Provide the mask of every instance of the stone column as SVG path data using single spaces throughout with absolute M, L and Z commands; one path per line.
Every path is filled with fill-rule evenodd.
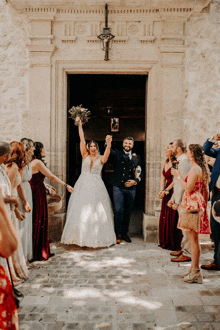
M 29 127 L 24 128 L 24 136 L 26 130 L 31 133 L 31 138 L 35 141 L 40 141 L 45 145 L 47 156 L 48 168 L 50 165 L 50 142 L 51 134 L 50 119 L 51 97 L 51 56 L 54 51 L 54 46 L 52 43 L 53 36 L 51 34 L 52 29 L 51 24 L 55 14 L 54 12 L 42 15 L 41 13 L 30 12 L 28 14 L 31 25 L 31 31 L 32 35 L 30 36 L 31 44 L 27 46 L 29 51 L 30 64 L 29 73 L 29 103 L 30 111 L 27 120 L 27 126 Z
M 164 150 L 167 144 L 175 139 L 182 138 L 183 130 L 184 91 L 184 58 L 186 46 L 161 46 L 161 59 L 160 64 L 156 65 L 151 71 L 149 75 L 148 101 L 147 110 L 147 121 L 146 154 L 147 158 L 146 167 L 146 205 L 143 226 L 144 241 L 157 241 L 158 233 L 160 210 L 160 201 L 157 197 L 159 187 L 161 172 L 161 165 L 164 158 Z

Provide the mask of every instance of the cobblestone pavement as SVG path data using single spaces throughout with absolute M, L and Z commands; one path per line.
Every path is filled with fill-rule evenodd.
M 144 243 L 142 238 L 135 237 L 131 244 L 125 243 L 106 249 L 80 249 L 76 247 L 65 247 L 60 244 L 51 244 L 52 250 L 56 255 L 46 262 L 35 262 L 30 272 L 30 279 L 18 287 L 25 295 L 19 310 L 20 329 L 33 330 L 43 329 L 48 330 L 64 330 L 71 329 L 90 330 L 94 329 L 109 330 L 181 329 L 185 328 L 196 329 L 220 329 L 220 271 L 203 271 L 204 284 L 187 284 L 182 281 L 181 273 L 189 268 L 189 263 L 182 263 L 178 264 L 170 262 L 170 251 L 164 250 L 153 243 Z M 203 242 L 202 262 L 211 260 L 214 255 L 209 242 Z

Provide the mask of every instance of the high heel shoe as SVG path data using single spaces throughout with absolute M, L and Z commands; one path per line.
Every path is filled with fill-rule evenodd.
M 191 272 L 192 272 L 193 270 L 197 272 L 193 275 L 191 273 L 186 276 L 184 277 L 183 281 L 187 283 L 196 283 L 201 284 L 203 283 L 203 279 L 201 273 L 200 274 L 200 269 L 194 269 L 192 268 Z
M 187 272 L 183 273 L 182 272 L 182 276 L 183 278 L 190 274 L 192 270 L 192 267 L 190 267 Z

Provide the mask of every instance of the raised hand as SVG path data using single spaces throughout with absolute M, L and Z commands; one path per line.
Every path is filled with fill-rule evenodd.
M 107 135 L 105 141 L 106 139 L 107 146 L 111 146 L 112 138 L 112 136 L 111 135 Z

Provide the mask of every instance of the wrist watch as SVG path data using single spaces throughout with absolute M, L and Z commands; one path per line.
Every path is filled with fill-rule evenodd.
M 167 195 L 171 192 L 169 190 L 165 190 L 165 194 Z

